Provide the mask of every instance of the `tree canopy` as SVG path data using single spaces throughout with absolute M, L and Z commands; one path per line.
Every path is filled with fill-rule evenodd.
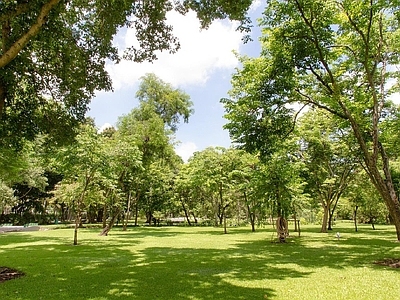
M 398 239 L 400 240 L 400 204 L 394 188 L 389 165 L 389 158 L 386 152 L 381 135 L 382 122 L 387 115 L 390 95 L 398 90 L 399 73 L 394 66 L 398 65 L 400 57 L 398 50 L 400 27 L 398 15 L 400 7 L 398 2 L 374 1 L 289 0 L 287 1 L 269 1 L 260 24 L 263 29 L 261 59 L 248 59 L 244 67 L 233 76 L 233 86 L 239 84 L 251 69 L 262 70 L 262 75 L 255 77 L 254 81 L 248 80 L 250 88 L 239 94 L 233 88 L 233 96 L 227 105 L 227 119 L 232 120 L 227 126 L 234 137 L 249 136 L 247 123 L 235 115 L 256 113 L 257 123 L 270 123 L 285 124 L 291 112 L 285 112 L 276 120 L 264 111 L 268 112 L 280 107 L 286 108 L 290 105 L 307 105 L 320 108 L 342 120 L 342 126 L 350 129 L 357 144 L 359 158 L 371 181 L 385 201 L 396 227 Z M 257 126 L 254 131 L 256 136 L 266 136 L 265 127 Z M 247 103 L 256 103 L 255 107 L 248 108 Z
M 111 90 L 111 80 L 105 69 L 106 61 L 117 62 L 124 58 L 138 62 L 155 60 L 157 51 L 167 51 L 174 52 L 179 49 L 179 42 L 172 32 L 173 28 L 166 23 L 166 16 L 169 11 L 175 10 L 183 14 L 191 10 L 196 12 L 202 28 L 206 28 L 214 20 L 220 18 L 228 18 L 241 21 L 240 30 L 249 30 L 249 19 L 245 16 L 252 0 L 230 1 L 186 0 L 182 1 L 162 0 L 139 1 L 129 0 L 74 0 L 70 1 L 50 0 L 12 1 L 0 1 L 0 25 L 1 29 L 0 44 L 0 130 L 1 143 L 18 143 L 21 137 L 31 139 L 39 132 L 53 133 L 57 136 L 56 128 L 66 124 L 63 133 L 74 133 L 66 129 L 75 127 L 83 119 L 89 103 L 96 90 Z M 119 29 L 124 27 L 133 28 L 137 44 L 127 49 L 119 49 L 112 41 Z

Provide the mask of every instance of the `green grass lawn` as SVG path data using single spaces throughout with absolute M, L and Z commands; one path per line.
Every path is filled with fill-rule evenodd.
M 400 244 L 395 241 L 394 227 L 380 226 L 374 231 L 368 226 L 360 226 L 358 233 L 353 232 L 351 224 L 337 224 L 333 232 L 326 234 L 319 233 L 319 226 L 303 226 L 300 238 L 295 232 L 285 245 L 272 242 L 274 236 L 272 228 L 259 229 L 253 234 L 249 228 L 230 228 L 225 236 L 221 228 L 201 227 L 187 227 L 131 228 L 125 232 L 114 228 L 108 237 L 98 237 L 99 229 L 82 229 L 79 233 L 79 246 L 72 246 L 73 229 L 63 229 L 23 233 L 0 234 L 0 265 L 22 270 L 26 275 L 20 278 L 0 283 L 0 300 L 15 299 L 91 299 L 96 300 L 117 299 L 286 299 L 396 299 L 400 294 L 400 270 L 373 264 L 376 260 L 387 258 L 400 258 Z M 334 237 L 337 231 L 342 235 L 340 241 Z

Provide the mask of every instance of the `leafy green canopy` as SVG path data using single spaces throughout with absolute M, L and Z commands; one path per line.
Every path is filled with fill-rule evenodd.
M 274 137 L 275 132 L 278 138 L 283 137 L 287 130 L 266 132 L 270 128 L 259 126 L 249 132 L 247 121 L 255 118 L 256 124 L 273 123 L 273 128 L 280 128 L 291 116 L 289 112 L 275 118 L 276 114 L 262 114 L 272 111 L 277 107 L 287 108 L 294 104 L 307 105 L 320 108 L 342 120 L 342 124 L 352 132 L 359 151 L 359 158 L 372 182 L 386 202 L 396 227 L 398 240 L 400 240 L 400 206 L 390 173 L 389 160 L 382 139 L 382 122 L 387 116 L 391 93 L 399 91 L 399 73 L 396 67 L 399 63 L 400 5 L 399 1 L 302 0 L 269 1 L 260 24 L 263 28 L 261 59 L 250 59 L 233 78 L 232 100 L 227 101 L 227 117 L 230 121 L 227 127 L 236 139 L 247 146 L 259 137 L 262 143 L 279 144 Z M 257 68 L 260 74 L 250 71 Z M 250 72 L 252 78 L 244 78 Z M 242 89 L 241 82 L 246 82 Z
M 190 96 L 184 92 L 178 89 L 174 89 L 170 84 L 166 83 L 160 79 L 154 74 L 147 74 L 142 77 L 140 85 L 136 95 L 142 105 L 146 103 L 154 107 L 155 113 L 160 116 L 165 124 L 169 126 L 171 130 L 175 132 L 181 117 L 187 123 L 190 115 L 195 111 L 192 109 L 193 104 L 190 100 Z
M 7 144 L 6 139 L 16 142 L 21 137 L 33 138 L 38 132 L 50 132 L 56 134 L 54 128 L 64 127 L 65 131 L 83 119 L 88 105 L 96 90 L 108 90 L 112 88 L 110 78 L 105 69 L 106 61 L 117 62 L 123 58 L 138 62 L 156 59 L 156 50 L 175 52 L 179 47 L 179 42 L 172 32 L 172 27 L 166 23 L 166 15 L 169 11 L 176 10 L 183 14 L 193 9 L 196 13 L 204 29 L 216 18 L 228 18 L 241 21 L 240 30 L 249 30 L 249 21 L 245 14 L 252 0 L 229 1 L 187 0 L 178 1 L 164 0 L 136 1 L 132 0 L 73 0 L 69 1 L 57 0 L 46 0 L 14 1 L 6 0 L 0 2 L 0 25 L 1 29 L 0 44 L 0 130 L 1 142 Z M 137 46 L 122 50 L 112 43 L 113 38 L 119 29 L 124 27 L 133 28 L 137 42 Z

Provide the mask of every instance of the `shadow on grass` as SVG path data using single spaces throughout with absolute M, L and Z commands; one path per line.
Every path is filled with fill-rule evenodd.
M 214 229 L 203 229 L 193 232 L 186 229 L 173 229 L 145 228 L 126 232 L 113 232 L 110 238 L 100 239 L 93 238 L 82 242 L 79 246 L 72 246 L 66 241 L 71 239 L 29 235 L 8 237 L 5 244 L 0 244 L 0 265 L 6 264 L 26 272 L 26 277 L 4 283 L 0 291 L 0 299 L 90 299 L 95 300 L 114 299 L 253 299 L 274 298 L 277 294 L 271 281 L 306 277 L 322 268 L 341 269 L 347 267 L 361 267 L 371 265 L 373 261 L 384 257 L 389 252 L 394 250 L 400 255 L 393 242 L 386 239 L 380 239 L 379 235 L 345 234 L 343 239 L 337 240 L 334 236 L 315 234 L 305 231 L 305 235 L 299 238 L 290 238 L 286 244 L 271 243 L 270 239 L 271 231 L 266 231 L 253 240 L 247 239 L 249 230 L 235 229 L 230 232 L 229 241 L 233 244 L 222 249 L 192 247 L 188 245 L 182 248 L 178 242 L 176 246 L 166 246 L 165 239 L 179 239 L 188 234 L 192 237 L 217 239 L 223 244 L 226 236 Z M 157 244 L 146 244 L 145 238 L 150 236 Z M 135 248 L 136 243 L 142 246 Z

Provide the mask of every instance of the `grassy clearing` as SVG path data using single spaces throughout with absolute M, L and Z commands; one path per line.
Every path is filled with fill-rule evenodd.
M 48 299 L 90 299 L 94 300 L 117 299 L 293 299 L 393 299 L 400 294 L 400 270 L 374 265 L 373 261 L 391 257 L 400 258 L 400 244 L 396 242 L 394 228 L 379 226 L 375 231 L 361 225 L 359 233 L 354 232 L 350 225 L 338 224 L 334 232 L 327 234 L 318 233 L 318 226 L 303 226 L 301 238 L 295 232 L 286 244 L 272 243 L 272 228 L 260 229 L 255 233 L 251 233 L 249 228 L 232 228 L 227 235 L 222 235 L 222 229 L 199 227 L 195 228 L 183 227 L 133 228 L 125 232 L 115 228 L 108 237 L 98 237 L 99 229 L 84 229 L 79 232 L 80 245 L 72 246 L 73 230 L 65 229 L 23 233 L 0 234 L 0 265 L 22 270 L 27 276 L 0 284 L 0 299 L 8 300 L 15 299 L 27 300 Z M 335 237 L 336 231 L 340 231 L 342 237 L 339 241 Z

